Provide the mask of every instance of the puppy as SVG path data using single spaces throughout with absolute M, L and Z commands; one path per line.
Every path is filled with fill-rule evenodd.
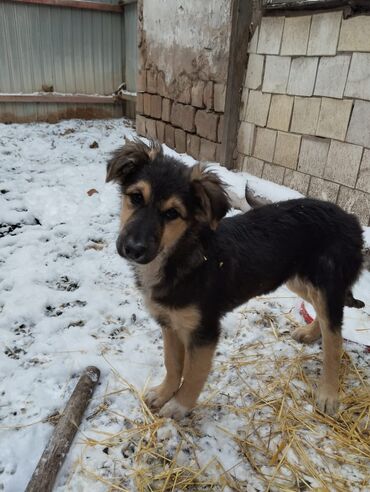
M 148 391 L 146 398 L 149 405 L 160 410 L 160 416 L 180 419 L 193 408 L 209 374 L 220 331 L 220 321 L 225 314 L 254 297 L 273 291 L 285 282 L 292 291 L 315 306 L 317 318 L 311 325 L 296 329 L 292 337 L 303 342 L 311 342 L 323 336 L 323 369 L 317 395 L 318 409 L 329 414 L 335 413 L 338 406 L 339 372 L 342 344 L 341 329 L 346 292 L 359 276 L 362 260 L 362 230 L 356 218 L 333 204 L 311 199 L 297 199 L 264 206 L 229 218 L 224 218 L 229 208 L 229 201 L 224 185 L 218 176 L 199 164 L 189 168 L 177 159 L 164 155 L 160 143 L 152 142 L 148 145 L 136 139 L 117 150 L 107 164 L 107 181 L 119 182 L 122 193 L 121 225 L 116 245 L 118 253 L 132 264 L 136 274 L 137 284 L 143 294 L 149 311 L 162 327 L 166 375 L 162 383 Z

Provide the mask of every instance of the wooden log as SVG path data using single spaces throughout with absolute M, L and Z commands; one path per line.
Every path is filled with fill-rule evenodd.
M 100 370 L 93 366 L 88 366 L 81 376 L 70 398 L 40 459 L 25 492 L 51 492 L 59 470 L 63 463 L 80 424 L 83 415 L 92 394 L 100 376 Z

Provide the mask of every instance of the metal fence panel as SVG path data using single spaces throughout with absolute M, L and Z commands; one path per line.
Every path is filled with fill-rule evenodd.
M 0 4 L 0 94 L 30 93 L 48 90 L 65 94 L 88 94 L 111 95 L 122 82 L 126 81 L 127 89 L 134 92 L 136 88 L 136 3 L 130 4 L 120 13 L 25 4 L 6 2 Z M 48 108 L 54 115 L 56 107 L 64 111 L 61 104 L 53 105 L 42 103 L 0 103 L 0 120 L 5 121 L 1 115 L 15 113 L 18 120 L 22 115 L 28 120 L 36 111 L 38 119 L 48 113 Z M 107 113 L 107 104 L 93 106 L 101 108 L 103 112 Z M 119 0 L 99 0 L 111 4 L 117 4 Z M 71 114 L 75 105 L 68 105 Z M 108 112 L 117 115 L 117 108 Z M 127 103 L 123 107 L 131 105 Z

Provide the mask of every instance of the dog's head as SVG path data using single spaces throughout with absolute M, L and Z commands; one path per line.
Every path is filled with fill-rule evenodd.
M 117 243 L 117 250 L 120 255 L 136 263 L 145 264 L 151 262 L 161 251 L 169 251 L 189 229 L 197 225 L 215 229 L 229 208 L 228 196 L 219 177 L 199 164 L 190 168 L 177 159 L 164 155 L 161 145 L 153 140 L 147 145 L 138 139 L 127 143 L 115 152 L 108 163 L 106 182 L 113 181 L 120 183 L 122 194 L 121 228 Z

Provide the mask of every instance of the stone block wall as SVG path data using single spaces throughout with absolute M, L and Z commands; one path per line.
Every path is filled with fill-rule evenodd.
M 225 83 L 216 83 L 212 81 L 201 81 L 197 80 L 188 88 L 186 97 L 181 95 L 175 94 L 168 90 L 164 90 L 151 80 L 150 92 L 137 92 L 137 115 L 136 120 L 137 130 L 140 135 L 155 138 L 181 153 L 187 153 L 198 159 L 212 161 L 218 161 L 222 134 L 223 115 L 225 100 Z M 143 90 L 148 91 L 148 80 L 152 78 L 149 70 L 144 72 L 146 76 L 146 86 L 142 85 Z
M 343 20 L 341 10 L 325 13 L 287 17 L 264 17 L 249 44 L 249 58 L 244 85 L 238 137 L 238 168 L 267 179 L 293 188 L 306 195 L 329 200 L 358 215 L 363 225 L 370 225 L 370 16 L 359 16 Z
M 139 52 L 139 67 L 136 127 L 140 135 L 155 138 L 181 153 L 185 152 L 197 159 L 209 161 L 219 161 L 219 156 L 224 112 L 230 30 L 231 0 L 212 0 L 205 2 L 201 0 L 190 0 L 184 3 L 180 0 L 157 0 L 153 2 L 149 0 L 142 0 L 139 4 L 140 33 Z

